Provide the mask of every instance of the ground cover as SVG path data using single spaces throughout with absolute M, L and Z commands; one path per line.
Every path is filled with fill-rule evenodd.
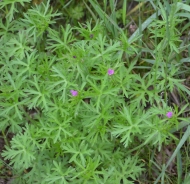
M 0 99 L 0 183 L 27 184 L 39 183 L 50 184 L 84 183 L 101 184 L 128 184 L 132 183 L 145 184 L 188 184 L 190 180 L 189 142 L 190 128 L 190 74 L 189 63 L 190 59 L 189 30 L 190 6 L 188 0 L 154 1 L 138 1 L 122 0 L 118 1 L 74 0 L 47 1 L 35 0 L 9 0 L 0 2 Z

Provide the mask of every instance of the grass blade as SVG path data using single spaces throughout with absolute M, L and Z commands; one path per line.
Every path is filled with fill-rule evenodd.
M 190 127 L 189 125 L 185 133 L 179 143 L 177 147 L 171 157 L 166 165 L 166 166 L 163 170 L 161 174 L 159 175 L 157 179 L 154 183 L 155 184 L 157 184 L 159 182 L 160 178 L 162 178 L 165 173 L 165 172 L 167 168 L 171 163 L 172 161 L 176 156 L 187 139 L 189 138 L 190 134 Z

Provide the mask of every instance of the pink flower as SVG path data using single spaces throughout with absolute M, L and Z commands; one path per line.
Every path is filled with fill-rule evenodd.
M 169 112 L 165 115 L 169 118 L 171 118 L 173 115 L 173 113 L 171 112 Z
M 112 69 L 108 69 L 108 75 L 113 75 L 114 74 L 114 70 Z
M 77 96 L 78 95 L 78 91 L 72 90 L 70 90 L 70 91 L 72 95 L 73 96 Z

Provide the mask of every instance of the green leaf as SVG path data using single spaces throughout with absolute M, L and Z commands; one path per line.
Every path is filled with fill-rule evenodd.
M 35 160 L 37 155 L 36 156 L 37 151 L 36 146 L 36 142 L 32 139 L 31 138 L 29 133 L 28 131 L 23 134 L 19 134 L 13 137 L 13 138 L 11 141 L 11 147 L 5 146 L 6 150 L 4 152 L 3 150 L 2 156 L 6 158 L 4 159 L 8 159 L 11 160 L 10 163 L 16 169 L 20 169 L 22 170 L 27 169 L 32 166 Z

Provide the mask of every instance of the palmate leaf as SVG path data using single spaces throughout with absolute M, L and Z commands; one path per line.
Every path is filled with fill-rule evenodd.
M 157 95 L 154 94 L 158 94 L 164 88 L 158 88 L 155 82 L 155 80 L 153 76 L 151 75 L 143 76 L 145 77 L 141 78 L 140 75 L 134 75 L 134 80 L 137 81 L 133 83 L 135 84 L 130 86 L 132 87 L 130 88 L 128 93 L 131 99 L 132 99 L 131 101 L 132 103 L 141 104 L 145 107 L 147 104 L 148 103 L 152 104 L 156 101 L 159 101 L 160 99 L 161 98 Z M 151 91 L 151 87 L 153 88 Z M 153 85 L 154 83 L 154 87 Z
M 6 19 L 6 21 L 3 21 L 1 18 L 0 23 L 0 32 L 1 40 L 1 44 L 4 45 L 3 43 L 7 43 L 3 41 L 8 40 L 10 40 L 10 37 L 13 36 L 11 33 L 12 30 L 13 32 L 14 28 L 13 26 L 16 26 L 13 24 L 15 24 L 14 20 L 10 22 Z M 1 49 L 3 48 L 2 46 Z
M 93 152 L 93 150 L 89 148 L 89 145 L 83 141 L 79 144 L 81 145 L 75 144 L 74 143 L 71 145 L 66 145 L 64 146 L 63 144 L 62 148 L 64 153 L 71 153 L 71 157 L 69 161 L 70 163 L 74 161 L 76 163 L 80 162 L 84 167 L 86 166 L 86 162 L 89 155 L 90 156 Z
M 122 103 L 122 102 L 121 98 L 117 95 L 120 89 L 119 86 L 112 86 L 114 85 L 109 83 L 111 82 L 109 79 L 107 75 L 98 77 L 91 76 L 87 77 L 87 81 L 89 86 L 90 97 L 92 97 L 92 101 L 94 101 L 94 106 L 95 106 L 97 111 L 99 111 L 101 107 L 102 104 L 106 104 L 111 102 L 112 103 L 117 102 Z M 98 80 L 102 80 L 101 84 L 99 84 Z
M 71 87 L 77 87 L 73 85 L 68 78 L 69 78 L 69 74 L 66 72 L 64 68 L 62 68 L 58 69 L 58 68 L 53 66 L 52 69 L 52 73 L 53 71 L 52 77 L 56 78 L 55 79 L 55 81 L 51 82 L 48 88 L 48 90 L 51 90 L 51 92 L 57 94 L 59 99 L 63 101 L 64 102 L 65 102 L 67 95 L 67 93 L 70 88 L 71 91 Z
M 53 12 L 53 8 L 50 5 L 50 0 L 48 0 L 45 5 L 42 1 L 42 3 L 40 3 L 40 5 L 33 7 L 30 9 L 25 13 L 24 14 L 24 18 L 22 19 L 22 23 L 20 23 L 21 25 L 25 27 L 26 31 L 30 36 L 30 37 L 33 36 L 34 40 L 34 42 L 36 42 L 38 37 L 39 38 L 44 34 L 46 30 L 51 30 L 49 27 L 49 25 L 54 23 L 56 22 L 52 19 L 55 17 L 61 15 L 61 13 Z
M 113 176 L 110 178 L 113 178 L 113 181 L 115 181 L 115 183 L 120 183 L 122 181 L 127 184 L 132 184 L 135 182 L 131 181 L 130 180 L 130 179 L 135 180 L 139 177 L 138 176 L 145 170 L 143 168 L 144 164 L 138 160 L 137 156 L 132 156 L 134 157 L 128 157 L 123 160 L 118 160 L 117 166 L 115 168 L 115 172 L 113 172 Z
M 97 42 L 97 44 L 93 44 L 93 50 L 91 50 L 91 51 L 94 56 L 93 58 L 92 56 L 92 60 L 96 60 L 97 61 L 101 59 L 104 61 L 108 60 L 112 60 L 116 54 L 117 52 L 118 50 L 119 52 L 120 46 L 120 42 L 115 42 L 111 40 L 110 41 L 108 44 L 107 41 L 106 36 L 103 37 L 101 34 L 99 34 L 96 40 Z M 97 54 L 98 53 L 100 54 Z
M 75 8 L 70 8 L 68 12 L 71 18 L 78 20 L 80 20 L 84 15 L 83 5 L 82 5 L 78 3 L 77 6 L 73 7 Z
M 68 108 L 68 103 L 62 103 L 64 102 L 60 100 L 56 97 L 57 96 L 52 94 L 51 97 L 52 98 L 50 102 L 49 103 L 49 111 L 53 113 L 51 114 L 58 114 L 62 117 L 67 116 L 69 116 L 70 112 L 70 110 Z
M 134 139 L 134 137 L 139 135 L 142 134 L 143 129 L 144 125 L 143 124 L 147 117 L 147 114 L 142 114 L 141 110 L 139 108 L 138 110 L 134 108 L 135 106 L 136 105 L 132 105 L 129 107 L 123 107 L 123 112 L 121 112 L 121 116 L 119 117 L 118 115 L 118 119 L 117 121 L 122 123 L 115 123 L 114 127 L 111 131 L 111 134 L 116 137 L 121 137 L 120 143 L 121 141 L 126 148 Z
M 50 31 L 49 38 L 47 41 L 48 45 L 46 48 L 49 50 L 57 51 L 58 50 L 62 50 L 62 52 L 65 51 L 70 51 L 70 47 L 67 46 L 72 43 L 74 40 L 75 42 L 74 36 L 73 38 L 72 30 L 73 30 L 71 26 L 72 25 L 67 24 L 66 27 L 67 28 L 62 27 L 61 25 L 60 30 L 61 33 L 57 32 L 53 30 Z
M 93 154 L 94 155 L 96 156 L 94 157 L 98 157 L 99 155 L 101 156 L 101 160 L 103 160 L 105 165 L 105 161 L 108 162 L 109 165 L 110 163 L 110 162 L 112 159 L 113 158 L 109 156 L 111 155 L 113 156 L 114 145 L 109 141 L 102 141 L 99 137 L 98 140 L 97 139 L 96 144 L 94 144 L 92 148 L 94 149 L 92 150 L 95 150 Z
M 13 99 L 11 100 L 18 102 L 19 100 L 18 101 L 19 96 L 20 98 L 22 97 L 26 97 L 26 96 L 22 89 L 23 89 L 23 85 L 25 80 L 26 80 L 26 77 L 21 77 L 16 74 L 17 73 L 12 73 L 12 74 L 11 76 L 8 72 L 5 79 L 7 84 L 3 83 L 3 84 L 0 89 L 1 89 L 2 93 L 3 92 L 5 93 L 1 95 L 7 98 L 5 99 L 8 100 Z M 11 68 L 11 70 L 14 70 L 14 68 Z
M 92 129 L 98 125 L 105 125 L 109 122 L 108 121 L 114 118 L 114 116 L 112 112 L 113 110 L 112 108 L 115 104 L 115 102 L 108 97 L 107 96 L 101 101 L 102 103 L 101 105 L 100 103 L 100 108 L 98 109 L 95 108 L 96 104 L 96 103 L 95 99 L 91 99 L 90 103 L 82 102 L 83 106 L 81 106 L 80 111 L 81 114 L 82 112 L 82 123 L 84 127 L 88 128 L 88 132 L 90 127 Z M 95 102 L 92 101 L 94 100 Z
M 42 183 L 45 184 L 68 184 L 72 183 L 71 180 L 72 177 L 75 173 L 76 172 L 74 168 L 68 166 L 66 160 L 64 161 L 58 162 L 54 160 L 53 163 L 53 167 L 51 168 L 51 172 L 46 174 L 46 176 L 43 181 Z
M 65 42 L 61 40 L 58 34 L 58 32 L 52 31 L 50 31 L 50 35 L 49 36 L 50 38 L 48 39 L 49 43 L 49 47 L 48 45 L 47 48 L 49 50 L 55 51 L 60 50 L 70 51 L 70 49 Z M 57 43 L 52 44 L 52 41 L 55 42 Z
M 94 26 L 92 26 L 92 21 L 87 21 L 86 24 L 80 24 L 80 22 L 78 23 L 79 25 L 80 26 L 76 28 L 80 33 L 82 37 L 85 37 L 85 40 L 90 40 L 93 38 L 91 37 L 96 38 L 98 36 L 99 32 L 103 32 L 104 28 L 102 23 L 104 22 L 102 21 L 96 20 L 98 21 L 96 21 Z
M 23 76 L 31 77 L 32 74 L 37 74 L 36 70 L 35 72 L 36 66 L 36 62 L 38 55 L 36 51 L 34 50 L 30 55 L 27 51 L 25 54 L 26 54 L 26 58 L 22 59 L 22 60 L 18 58 L 12 59 L 14 60 L 10 63 L 13 65 L 14 68 L 14 66 L 19 68 L 18 71 L 18 77 Z
M 1 113 L 0 111 L 0 116 L 6 115 L 8 116 L 12 116 L 16 115 L 20 120 L 22 120 L 24 111 L 23 107 L 27 100 L 26 99 L 21 101 L 19 101 L 19 99 L 17 95 L 13 95 L 14 98 L 8 99 L 7 100 L 7 101 L 2 100 L 0 103 L 0 107 Z
M 19 119 L 17 114 L 13 114 L 12 116 L 12 114 L 6 115 L 7 114 L 2 114 L 0 118 L 0 129 L 1 131 L 5 131 L 7 127 L 8 128 L 9 126 L 9 131 L 13 133 L 18 133 L 22 131 L 21 124 L 24 124 L 22 123 L 24 122 Z
M 60 141 L 65 138 L 72 137 L 72 133 L 74 132 L 74 129 L 71 129 L 71 125 L 70 125 L 72 118 L 67 116 L 61 117 L 57 114 L 49 114 L 48 117 L 48 122 L 44 125 L 42 125 L 43 127 L 44 132 L 53 139 L 53 143 L 57 143 L 55 142 Z
M 152 117 L 147 121 L 144 129 L 143 134 L 142 134 L 145 140 L 143 144 L 145 145 L 147 144 L 156 146 L 158 149 L 160 151 L 163 144 L 166 145 L 172 140 L 178 141 L 178 138 L 170 132 L 171 128 L 172 128 L 175 126 L 177 119 L 175 121 L 174 119 L 169 121 L 167 117 L 166 116 L 167 109 L 170 110 L 167 106 L 167 105 L 164 107 L 159 109 L 158 107 L 152 107 L 149 112 L 150 113 Z M 163 118 L 158 117 L 158 114 L 163 117 Z M 178 122 L 177 123 L 178 125 Z
M 86 166 L 83 166 L 79 161 L 77 164 L 75 177 L 74 175 L 73 180 L 79 177 L 80 177 L 80 183 L 84 183 L 87 184 L 89 182 L 93 183 L 92 182 L 92 181 L 97 184 L 97 182 L 94 182 L 97 180 L 98 176 L 100 173 L 99 169 L 98 168 L 101 164 L 101 160 L 99 155 L 98 157 L 90 158 L 92 157 L 87 158 Z
M 16 115 L 20 120 L 22 120 L 24 111 L 23 107 L 26 102 L 26 99 L 22 99 L 26 96 L 24 93 L 22 89 L 23 87 L 23 83 L 25 79 L 25 77 L 14 76 L 17 75 L 13 73 L 11 76 L 8 72 L 5 79 L 6 83 L 4 82 L 2 86 L 0 88 L 1 92 L 0 99 L 0 107 L 1 113 L 0 111 L 0 116 L 6 115 L 8 116 L 12 116 Z
M 22 177 L 25 181 L 27 181 L 27 184 L 43 184 L 45 178 L 47 178 L 47 174 L 52 172 L 51 170 L 53 166 L 52 159 L 50 159 L 51 155 L 50 151 L 46 149 L 47 150 L 40 150 L 40 152 L 38 152 L 38 157 L 36 157 L 34 164 L 33 164 L 31 169 L 30 167 L 30 172 L 25 173 Z M 16 184 L 22 184 L 21 182 L 16 183 L 15 181 Z M 44 183 L 45 184 L 48 182 Z M 26 182 L 25 183 L 22 183 L 25 184 Z
M 29 132 L 26 131 L 24 134 L 17 134 L 16 137 L 15 135 L 11 141 L 11 147 L 5 146 L 6 150 L 4 152 L 3 150 L 2 156 L 6 158 L 4 159 L 8 159 L 11 160 L 10 163 L 16 169 L 23 170 L 28 168 L 31 167 L 34 162 L 34 161 L 36 158 L 36 150 L 37 152 L 36 145 L 36 141 L 33 140 L 30 136 Z
M 120 125 L 115 125 L 113 131 L 112 130 L 112 135 L 116 137 L 116 138 L 120 136 L 121 138 L 120 142 L 124 144 L 125 148 L 126 147 L 133 141 L 133 137 L 131 137 L 135 135 L 134 134 L 132 129 L 129 125 L 129 128 L 128 126 Z
M 27 94 L 28 98 L 26 98 L 29 110 L 35 107 L 39 107 L 43 109 L 48 110 L 48 103 L 50 95 L 49 91 L 45 88 L 47 88 L 46 85 L 43 84 L 41 80 L 40 82 L 40 77 L 36 77 L 36 74 L 34 77 L 34 81 L 29 81 L 30 86 L 28 88 L 23 91 Z
M 101 177 L 99 177 L 99 181 L 98 184 L 113 184 L 114 182 L 113 178 L 112 177 L 115 170 L 115 167 L 113 165 L 109 164 L 109 168 L 102 168 L 100 172 L 99 172 Z
M 25 56 L 27 52 L 32 52 L 33 50 L 33 49 L 30 45 L 29 47 L 30 41 L 27 34 L 23 31 L 19 31 L 18 36 L 13 37 L 9 40 L 10 41 L 6 43 L 6 49 L 9 50 L 8 55 L 10 57 L 15 56 L 20 59 L 23 59 Z

